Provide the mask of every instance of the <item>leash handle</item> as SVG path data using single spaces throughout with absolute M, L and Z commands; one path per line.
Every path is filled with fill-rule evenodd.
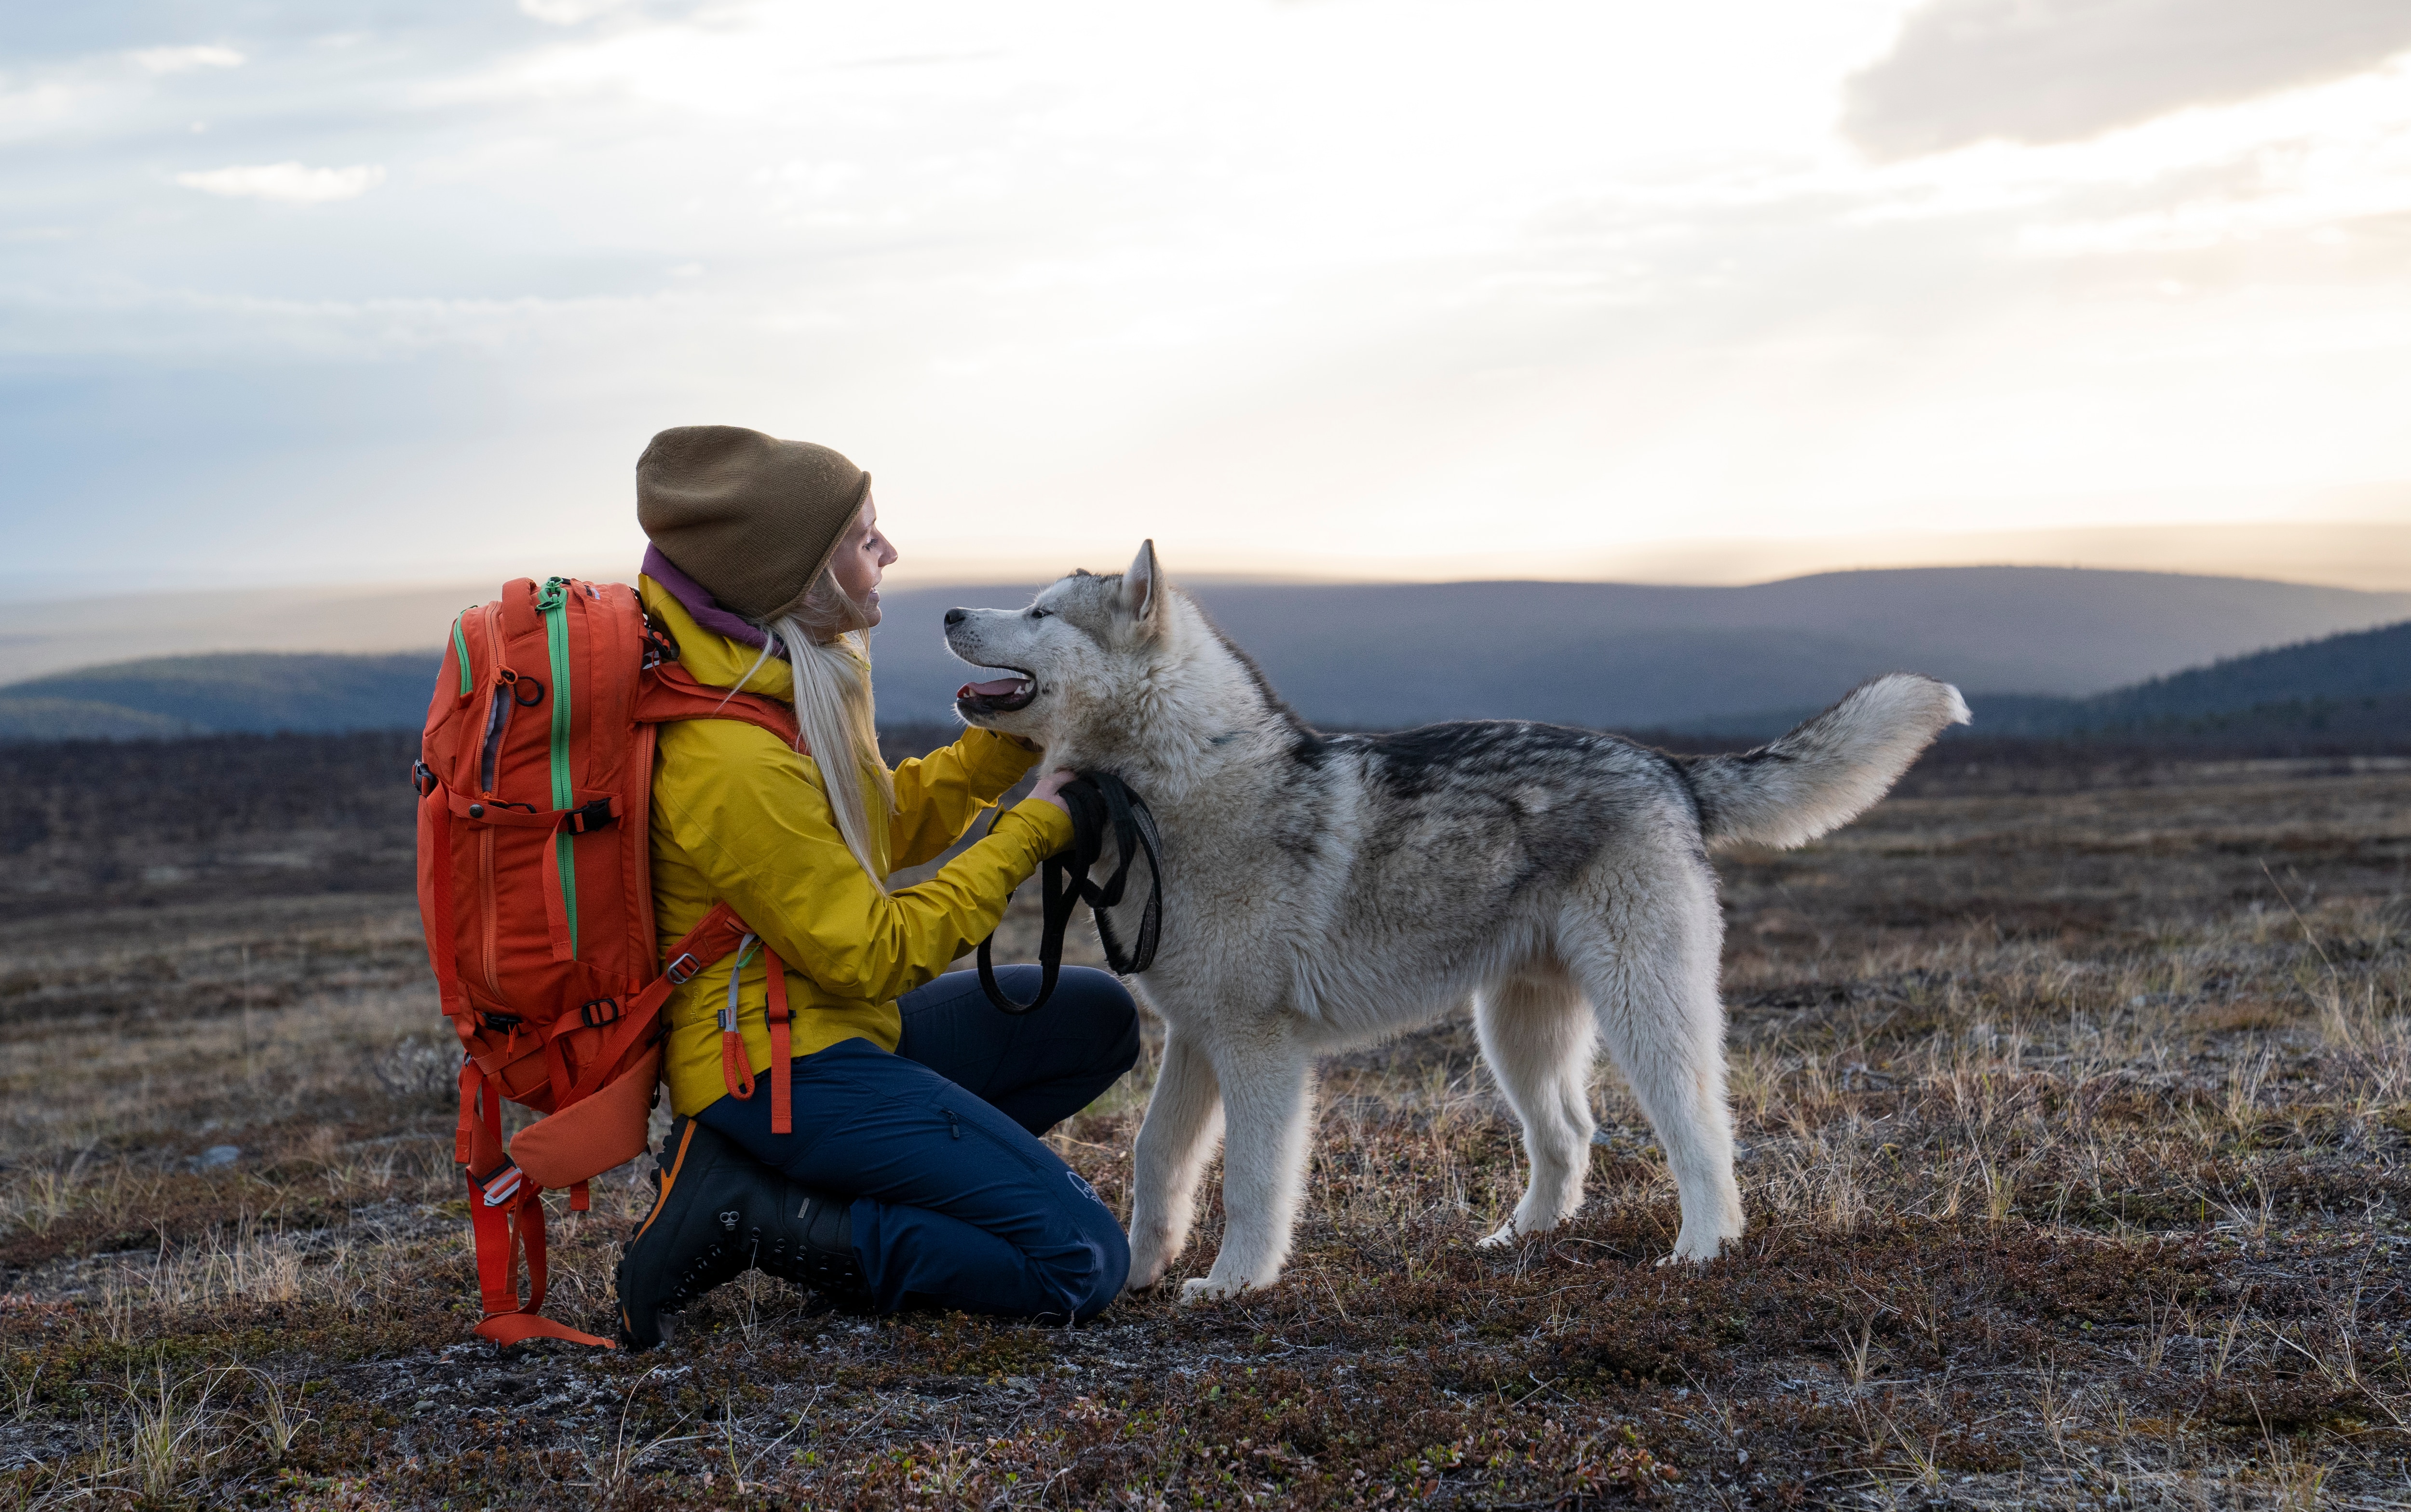
M 1044 865 L 1041 880 L 1043 910 L 1041 955 L 1042 978 L 1037 995 L 1028 1003 L 1017 1002 L 1001 988 L 992 963 L 993 932 L 977 946 L 977 968 L 982 988 L 993 1007 L 1009 1015 L 1020 1016 L 1043 1007 L 1051 997 L 1059 976 L 1063 933 L 1070 916 L 1071 887 L 1062 888 L 1063 903 L 1057 905 L 1058 884 L 1065 869 L 1059 857 L 1050 857 Z
M 1160 942 L 1162 901 L 1158 834 L 1150 809 L 1111 773 L 1083 773 L 1059 792 L 1074 822 L 1074 844 L 1045 861 L 1041 875 L 1042 922 L 1040 991 L 1030 1002 L 1021 1004 L 1002 990 L 992 963 L 993 933 L 977 947 L 977 967 L 983 992 L 997 1010 L 1016 1016 L 1034 1011 L 1050 1000 L 1060 974 L 1063 940 L 1076 902 L 1089 904 L 1109 965 L 1118 975 L 1130 976 L 1149 968 Z M 1142 854 L 1147 858 L 1150 881 L 1135 949 L 1126 953 L 1106 912 L 1121 902 L 1134 858 Z M 1118 850 L 1116 869 L 1102 887 L 1088 879 L 1101 855 L 1106 826 L 1111 825 Z
M 1091 778 L 1117 834 L 1118 862 L 1115 871 L 1102 887 L 1088 881 L 1084 874 L 1077 882 L 1081 896 L 1090 907 L 1109 965 L 1117 974 L 1129 977 L 1150 967 L 1160 941 L 1162 908 L 1160 837 L 1147 804 L 1111 774 L 1098 773 Z M 1133 860 L 1143 853 L 1149 870 L 1149 892 L 1143 907 L 1136 948 L 1125 952 L 1107 910 L 1120 904 Z
M 982 987 L 991 1005 L 1009 1015 L 1019 1016 L 1033 1011 L 1044 1005 L 1051 996 L 1060 958 L 1051 968 L 1042 962 L 1043 976 L 1039 992 L 1030 1003 L 1018 1003 L 1003 990 L 994 972 L 991 953 L 993 935 L 981 942 L 977 950 L 977 967 Z

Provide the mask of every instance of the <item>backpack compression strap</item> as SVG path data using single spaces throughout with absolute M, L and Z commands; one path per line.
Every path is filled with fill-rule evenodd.
M 767 1002 L 766 1011 L 771 1042 L 771 1132 L 782 1135 L 793 1132 L 792 1111 L 790 1017 L 782 963 L 766 942 L 764 948 L 765 967 L 767 974 Z

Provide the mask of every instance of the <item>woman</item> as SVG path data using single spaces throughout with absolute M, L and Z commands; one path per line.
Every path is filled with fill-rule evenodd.
M 652 784 L 651 858 L 659 940 L 666 947 L 723 901 L 781 963 L 792 1022 L 792 1066 L 773 1065 L 763 950 L 734 954 L 686 981 L 670 1000 L 665 1068 L 674 1115 L 653 1209 L 624 1250 L 618 1274 L 623 1344 L 645 1349 L 665 1337 L 662 1316 L 753 1265 L 885 1311 L 926 1305 L 1065 1321 L 1094 1316 L 1121 1289 L 1128 1244 L 1111 1212 L 1037 1136 L 1094 1098 L 1133 1064 L 1139 1043 L 1132 998 L 1109 974 L 1066 967 L 1047 1007 L 1023 1018 L 994 1010 L 972 973 L 940 973 L 994 928 L 1014 888 L 1073 836 L 1057 771 L 929 880 L 891 893 L 889 871 L 934 859 L 1037 762 L 1035 750 L 985 730 L 889 772 L 876 749 L 866 632 L 880 621 L 878 584 L 898 555 L 879 528 L 868 476 L 833 450 L 729 427 L 682 427 L 656 435 L 637 464 L 638 516 L 651 542 L 639 589 L 647 614 L 677 642 L 681 667 L 702 683 L 791 702 L 803 737 L 800 750 L 743 721 L 702 719 L 662 727 Z M 792 1133 L 772 1132 L 770 1077 L 791 1077 Z M 733 1000 L 748 1067 L 723 1057 L 721 1013 Z M 1017 997 L 1034 993 L 1034 966 L 1002 971 Z

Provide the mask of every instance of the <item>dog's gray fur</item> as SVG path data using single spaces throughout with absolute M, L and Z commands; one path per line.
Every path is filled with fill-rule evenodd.
M 1656 1129 L 1679 1190 L 1682 1219 L 1672 1258 L 1704 1261 L 1743 1230 L 1726 1092 L 1717 978 L 1722 923 L 1707 847 L 1722 843 L 1795 846 L 1845 823 L 1880 797 L 1944 725 L 1968 718 L 1956 689 L 1913 674 L 1878 677 L 1771 746 L 1742 755 L 1674 758 L 1602 733 L 1513 721 L 1460 722 L 1392 734 L 1323 736 L 1300 720 L 1191 600 L 1164 584 L 1149 542 L 1125 574 L 1061 578 L 1025 609 L 950 613 L 948 646 L 968 663 L 1019 672 L 1030 681 L 1014 695 L 962 699 L 965 719 L 1042 743 L 1048 765 L 1114 771 L 1152 806 L 1162 829 L 1165 915 L 1159 956 L 1134 985 L 1168 1028 L 1162 1069 L 1136 1143 L 1131 1287 L 1153 1287 L 1186 1243 L 1201 1170 L 1225 1120 L 1225 1241 L 1208 1276 L 1185 1283 L 1184 1301 L 1270 1285 L 1284 1263 L 1304 1167 L 1313 1060 L 1427 1023 L 1470 997 L 1484 1057 L 1521 1120 L 1532 1172 L 1523 1199 L 1485 1245 L 1547 1231 L 1578 1209 L 1592 1124 L 1585 1086 L 1600 1038 Z M 1123 938 L 1133 936 L 1145 890 L 1134 886 L 1114 919 Z

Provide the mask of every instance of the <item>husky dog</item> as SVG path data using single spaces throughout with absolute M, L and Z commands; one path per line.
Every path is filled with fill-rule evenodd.
M 1151 805 L 1160 825 L 1165 914 L 1158 956 L 1135 984 L 1168 1029 L 1162 1069 L 1136 1141 L 1130 1287 L 1155 1286 L 1187 1242 L 1200 1174 L 1217 1134 L 1224 1134 L 1226 1235 L 1209 1275 L 1184 1283 L 1184 1302 L 1271 1285 L 1285 1262 L 1303 1175 L 1314 1060 L 1426 1024 L 1470 996 L 1483 1054 L 1523 1125 L 1530 1180 L 1510 1220 L 1481 1243 L 1493 1247 L 1552 1229 L 1579 1208 L 1593 1123 L 1585 1086 L 1600 1038 L 1656 1129 L 1679 1190 L 1682 1221 L 1670 1258 L 1704 1262 L 1743 1231 L 1726 1088 L 1718 979 L 1722 922 L 1708 847 L 1740 842 L 1795 847 L 1847 822 L 1876 802 L 1945 726 L 1969 718 L 1955 688 L 1917 675 L 1882 676 L 1770 746 L 1741 755 L 1672 757 L 1608 734 L 1518 721 L 1457 722 L 1383 735 L 1322 735 L 1302 721 L 1191 600 L 1165 583 L 1149 541 L 1125 574 L 1060 578 L 1023 610 L 954 608 L 945 615 L 947 645 L 964 662 L 1015 676 L 963 688 L 957 708 L 966 720 L 1043 744 L 1050 766 L 1113 771 Z M 1134 938 L 1145 891 L 1133 885 L 1113 917 L 1121 938 Z

